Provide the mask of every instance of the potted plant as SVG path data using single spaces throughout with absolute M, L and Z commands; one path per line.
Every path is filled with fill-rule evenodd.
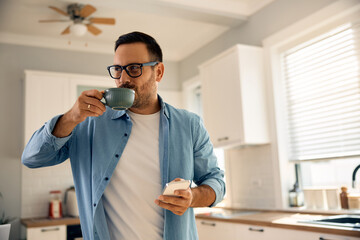
M 11 225 L 10 222 L 14 220 L 14 218 L 6 217 L 5 212 L 6 211 L 1 209 L 3 208 L 0 208 L 0 239 L 9 239 Z M 0 198 L 1 202 L 3 199 L 3 197 L 0 191 Z M 0 206 L 1 207 L 2 203 Z

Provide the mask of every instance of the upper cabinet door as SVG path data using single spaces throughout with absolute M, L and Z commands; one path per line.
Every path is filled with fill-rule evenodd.
M 52 75 L 47 72 L 25 71 L 25 100 L 24 104 L 25 118 L 25 144 L 28 142 L 33 133 L 43 125 L 47 121 L 58 114 L 62 114 L 68 110 L 70 105 L 68 88 L 69 90 L 69 81 L 67 76 L 63 75 Z
M 269 142 L 267 123 L 267 116 L 265 106 L 265 97 L 262 48 L 243 45 L 236 45 L 200 66 L 200 76 L 202 87 L 203 104 L 204 120 L 211 139 L 215 147 L 228 147 L 238 145 L 264 144 Z

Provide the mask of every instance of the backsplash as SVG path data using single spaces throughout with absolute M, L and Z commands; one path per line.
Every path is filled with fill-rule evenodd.
M 230 201 L 231 207 L 238 208 L 259 208 L 263 209 L 276 207 L 273 168 L 271 158 L 271 145 L 262 145 L 260 146 L 251 146 L 231 149 L 225 151 L 226 163 L 226 170 L 228 175 L 227 182 L 227 187 L 231 188 Z
M 53 190 L 62 190 L 62 200 L 66 189 L 73 185 L 73 177 L 72 177 L 70 161 L 66 160 L 65 162 L 59 165 L 55 166 L 33 169 L 27 168 L 26 166 L 22 166 L 22 172 L 21 209 L 21 218 L 40 217 L 44 217 L 48 216 L 48 209 L 50 197 L 49 191 Z
M 264 145 L 260 146 L 254 146 L 230 149 L 225 151 L 226 162 L 227 188 L 231 188 L 230 201 L 230 206 L 237 208 L 275 208 L 275 194 L 273 168 L 271 158 L 271 149 L 270 145 Z M 21 218 L 39 217 L 48 215 L 49 192 L 52 190 L 61 190 L 63 196 L 66 189 L 74 184 L 71 171 L 70 161 L 68 160 L 60 165 L 42 168 L 32 169 L 22 166 L 22 187 Z

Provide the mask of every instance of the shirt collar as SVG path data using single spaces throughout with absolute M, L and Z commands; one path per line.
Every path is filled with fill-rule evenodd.
M 169 118 L 169 114 L 168 109 L 165 103 L 162 98 L 158 95 L 158 98 L 161 108 L 160 110 L 162 114 L 163 114 L 168 118 Z M 117 119 L 123 117 L 125 115 L 127 115 L 125 110 L 117 111 L 119 110 L 112 110 L 110 107 L 108 110 L 112 111 L 111 118 L 112 119 Z

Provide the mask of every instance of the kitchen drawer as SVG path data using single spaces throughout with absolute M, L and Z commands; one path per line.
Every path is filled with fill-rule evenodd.
M 224 239 L 235 240 L 236 238 L 236 229 L 238 225 L 239 224 L 225 222 L 208 220 L 198 219 L 200 220 L 196 220 L 197 228 L 198 232 L 199 240 L 215 240 Z
M 66 229 L 66 225 L 59 225 L 57 226 L 41 227 L 27 228 L 27 239 L 30 240 L 66 240 L 66 235 L 67 233 Z

